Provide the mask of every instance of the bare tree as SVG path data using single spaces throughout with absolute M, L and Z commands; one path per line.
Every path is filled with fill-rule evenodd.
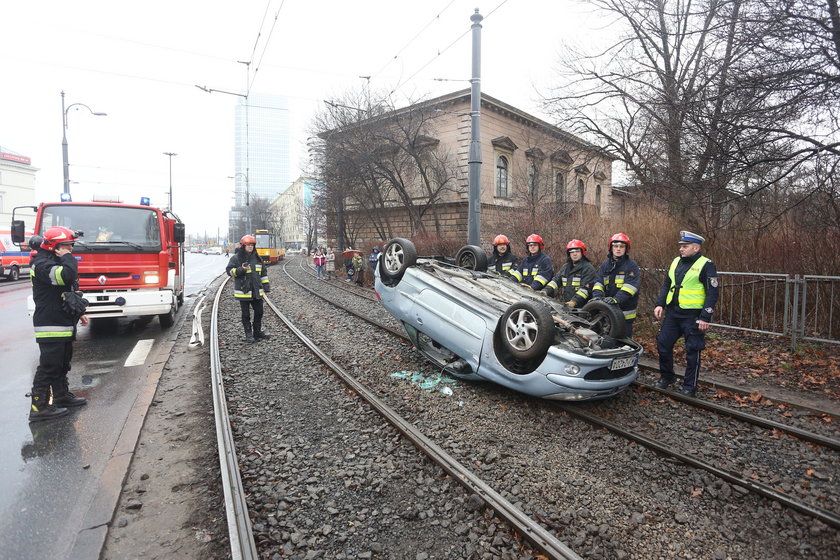
M 558 118 L 574 124 L 577 131 L 616 155 L 629 171 L 631 181 L 654 199 L 666 202 L 683 223 L 695 225 L 709 232 L 728 225 L 763 191 L 785 184 L 801 166 L 814 168 L 815 158 L 825 153 L 838 155 L 836 115 L 821 119 L 817 92 L 833 85 L 836 112 L 838 66 L 836 0 L 822 4 L 816 0 L 704 0 L 688 3 L 666 0 L 592 0 L 592 4 L 614 17 L 623 32 L 616 42 L 599 54 L 570 52 L 565 61 L 565 80 L 547 102 Z M 806 191 L 814 185 L 799 184 Z

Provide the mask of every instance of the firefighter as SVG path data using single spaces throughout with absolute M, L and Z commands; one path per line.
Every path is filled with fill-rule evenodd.
M 556 294 L 568 307 L 581 307 L 586 303 L 590 296 L 595 279 L 596 272 L 594 267 L 586 256 L 587 251 L 584 243 L 576 238 L 568 242 L 566 249 L 568 257 L 567 261 L 549 283 L 545 290 L 551 298 Z
M 241 318 L 244 329 L 244 340 L 249 343 L 253 343 L 257 340 L 272 338 L 262 329 L 263 305 L 263 298 L 266 292 L 270 291 L 269 279 L 267 275 L 267 271 L 255 249 L 256 241 L 255 237 L 251 235 L 246 235 L 241 238 L 239 247 L 235 250 L 226 267 L 227 274 L 234 278 L 234 297 L 240 303 L 241 311 Z M 251 307 L 254 311 L 253 324 L 251 320 Z
M 719 283 L 715 264 L 701 253 L 703 237 L 688 231 L 681 231 L 679 243 L 679 256 L 672 261 L 654 309 L 654 315 L 657 320 L 664 318 L 657 339 L 657 348 L 659 356 L 660 378 L 656 385 L 659 389 L 666 389 L 674 383 L 673 346 L 681 335 L 685 338 L 686 364 L 683 384 L 679 392 L 688 396 L 696 397 L 701 350 L 705 348 L 705 333 L 708 329 L 719 294 Z
M 495 237 L 493 241 L 493 251 L 488 268 L 503 277 L 512 278 L 511 270 L 516 268 L 520 259 L 511 252 L 510 246 L 510 242 L 507 236 L 500 234 Z
M 39 246 L 34 240 L 30 241 L 35 254 L 29 266 L 35 306 L 33 321 L 36 341 L 39 345 L 40 357 L 32 384 L 29 421 L 34 422 L 62 416 L 68 413 L 68 408 L 85 405 L 87 400 L 70 392 L 67 375 L 70 369 L 77 322 L 87 326 L 88 316 L 70 310 L 63 304 L 67 293 L 78 289 L 78 263 L 71 253 L 76 236 L 70 229 L 58 226 L 47 229 Z
M 540 235 L 532 234 L 526 238 L 526 248 L 527 254 L 525 258 L 519 263 L 518 267 L 511 269 L 510 274 L 522 285 L 530 288 L 536 291 L 542 290 L 552 278 L 554 274 L 553 264 L 550 258 L 543 251 L 544 245 L 543 240 Z
M 636 262 L 629 257 L 630 243 L 629 237 L 623 233 L 616 233 L 610 239 L 609 252 L 608 257 L 598 270 L 592 292 L 592 297 L 601 299 L 607 303 L 618 306 L 623 313 L 625 320 L 625 334 L 626 338 L 632 338 L 633 323 L 636 317 L 639 296 L 638 292 L 640 284 L 640 270 Z

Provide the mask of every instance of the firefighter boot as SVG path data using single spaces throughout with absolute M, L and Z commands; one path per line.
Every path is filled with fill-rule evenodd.
M 34 390 L 31 394 L 31 404 L 29 416 L 29 421 L 32 422 L 46 420 L 62 416 L 70 412 L 65 408 L 58 408 L 49 402 L 49 388 Z
M 60 383 L 52 387 L 53 395 L 53 405 L 57 407 L 73 407 L 85 405 L 87 403 L 87 399 L 83 397 L 79 397 L 70 392 L 69 387 L 69 382 L 65 377 Z
M 254 338 L 258 340 L 263 339 L 267 340 L 273 338 L 270 334 L 265 331 L 260 330 L 254 333 Z
M 244 338 L 243 337 L 244 342 L 249 343 L 254 343 L 255 339 L 252 331 L 251 328 L 246 328 Z

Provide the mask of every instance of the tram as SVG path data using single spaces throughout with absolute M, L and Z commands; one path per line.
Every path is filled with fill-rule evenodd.
M 285 258 L 285 248 L 282 247 L 282 243 L 278 239 L 276 234 L 272 233 L 268 230 L 262 229 L 255 230 L 256 246 L 256 250 L 262 261 L 267 264 L 273 264 Z

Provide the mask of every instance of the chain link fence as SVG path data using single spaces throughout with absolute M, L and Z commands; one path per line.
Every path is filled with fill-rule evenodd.
M 716 327 L 790 337 L 792 347 L 803 341 L 821 342 L 840 344 L 840 276 L 799 275 L 718 271 L 721 291 L 714 317 Z M 643 269 L 642 282 L 643 301 L 648 311 L 653 309 L 667 271 L 663 269 Z

